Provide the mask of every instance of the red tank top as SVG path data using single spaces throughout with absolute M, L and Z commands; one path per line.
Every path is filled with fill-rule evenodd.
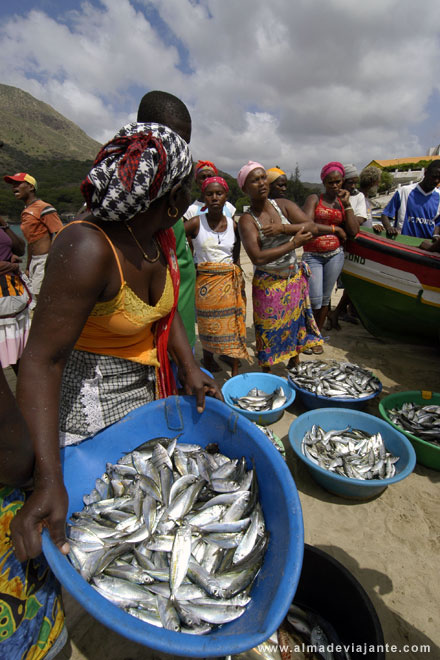
M 344 222 L 345 216 L 343 205 L 338 197 L 340 209 L 331 208 L 324 205 L 322 201 L 322 194 L 315 209 L 314 222 L 319 224 L 340 226 Z M 332 233 L 319 236 L 306 243 L 303 247 L 304 251 L 311 252 L 330 252 L 340 247 L 341 243 L 339 237 Z

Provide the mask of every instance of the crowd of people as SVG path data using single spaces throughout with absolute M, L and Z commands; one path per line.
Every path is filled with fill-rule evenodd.
M 37 197 L 37 180 L 26 172 L 3 177 L 24 205 L 21 225 L 29 254 L 23 274 L 18 264 L 26 245 L 4 220 L 0 219 L 1 286 L 0 353 L 2 367 L 19 365 L 16 402 L 1 375 L 0 508 L 0 607 L 9 613 L 10 623 L 0 630 L 0 656 L 52 659 L 66 640 L 59 588 L 41 554 L 41 530 L 44 525 L 62 553 L 70 551 L 65 529 L 68 496 L 63 481 L 59 447 L 80 443 L 147 402 L 181 392 L 194 395 L 198 412 L 203 413 L 206 395 L 223 398 L 211 373 L 220 370 L 216 357 L 230 366 L 232 377 L 249 358 L 246 333 L 246 300 L 240 255 L 242 245 L 253 265 L 252 304 L 258 365 L 267 372 L 276 364 L 296 365 L 301 353 L 320 354 L 324 351 L 321 332 L 329 312 L 331 294 L 342 269 L 344 240 L 355 236 L 362 225 L 375 227 L 367 194 L 378 182 L 377 168 L 366 168 L 359 176 L 355 166 L 333 161 L 322 166 L 323 194 L 308 196 L 302 209 L 286 197 L 287 175 L 278 167 L 267 168 L 251 160 L 238 171 L 237 184 L 250 199 L 249 208 L 236 220 L 235 208 L 228 201 L 228 185 L 212 161 L 199 161 L 194 168 L 190 150 L 191 118 L 185 104 L 165 92 L 149 92 L 140 103 L 136 122 L 125 125 L 100 151 L 81 188 L 87 206 L 75 221 L 63 226 L 54 208 Z M 421 225 L 430 250 L 439 232 L 438 210 L 434 212 L 440 165 L 430 166 L 416 193 L 393 197 L 381 221 L 390 235 L 394 232 L 389 219 L 395 217 L 395 226 L 412 232 Z M 413 217 L 413 207 L 429 197 L 431 215 Z M 196 325 L 203 352 L 202 369 L 195 360 Z M 190 191 L 194 175 L 200 192 L 199 198 L 191 204 Z M 295 250 L 304 248 L 301 261 Z

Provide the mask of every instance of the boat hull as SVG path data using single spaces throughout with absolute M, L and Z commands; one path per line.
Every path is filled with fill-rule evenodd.
M 365 328 L 373 335 L 409 343 L 438 343 L 440 336 L 440 256 L 420 250 L 416 246 L 421 240 L 401 236 L 394 240 L 375 235 L 367 230 L 361 230 L 355 239 L 347 241 L 342 278 L 343 284 L 354 305 Z

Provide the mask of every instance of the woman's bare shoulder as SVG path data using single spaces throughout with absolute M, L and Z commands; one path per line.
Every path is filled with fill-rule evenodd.
M 95 223 L 73 222 L 66 226 L 56 237 L 51 247 L 48 262 L 48 269 L 52 270 L 68 270 L 73 274 L 85 268 L 87 272 L 95 274 L 108 266 L 110 260 L 114 258 L 110 244 L 103 232 Z

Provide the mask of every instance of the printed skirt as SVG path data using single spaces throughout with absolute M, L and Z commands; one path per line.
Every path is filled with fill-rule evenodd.
M 246 344 L 246 328 L 245 324 L 246 304 L 243 289 L 243 279 L 241 271 L 238 265 L 206 262 L 197 265 L 196 294 L 196 308 L 199 337 L 204 350 L 217 354 L 226 355 L 232 358 L 238 358 L 249 359 Z
M 59 584 L 49 567 L 43 555 L 23 563 L 18 562 L 12 549 L 10 535 L 10 524 L 15 514 L 22 506 L 25 500 L 25 493 L 20 489 L 0 485 L 0 657 L 9 660 L 38 660 L 53 658 L 62 648 L 67 638 Z
M 24 276 L 12 273 L 0 275 L 0 363 L 3 368 L 16 364 L 23 352 L 28 336 L 30 328 L 30 309 L 31 295 L 24 281 Z
M 310 302 L 306 267 L 302 265 L 294 276 L 284 277 L 258 269 L 254 273 L 252 293 L 253 297 L 253 309 L 257 356 L 260 366 L 271 366 L 294 357 L 307 348 L 323 344 L 322 338 L 314 318 Z

